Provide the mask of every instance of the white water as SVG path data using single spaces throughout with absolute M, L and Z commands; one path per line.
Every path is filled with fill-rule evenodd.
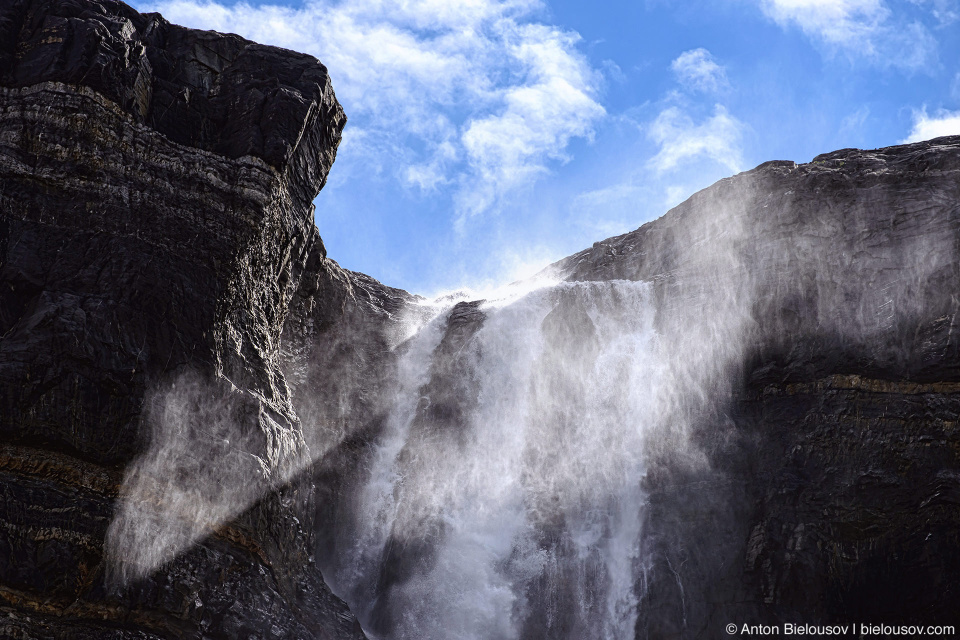
M 373 457 L 360 500 L 362 529 L 337 578 L 343 590 L 358 593 L 364 578 L 383 564 L 391 545 L 407 556 L 401 578 L 380 586 L 378 620 L 384 636 L 408 639 L 509 639 L 521 636 L 525 619 L 545 637 L 593 638 L 633 638 L 639 593 L 641 520 L 645 499 L 642 489 L 646 443 L 657 424 L 670 416 L 661 387 L 672 378 L 656 332 L 649 285 L 636 282 L 555 283 L 505 300 L 483 303 L 486 320 L 479 331 L 457 349 L 439 390 L 429 385 L 434 368 L 446 366 L 438 352 L 450 312 L 448 307 L 428 322 L 404 345 L 398 382 L 387 426 Z M 431 393 L 461 406 L 452 419 L 430 422 Z

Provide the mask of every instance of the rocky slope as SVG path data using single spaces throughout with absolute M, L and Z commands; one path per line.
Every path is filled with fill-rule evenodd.
M 0 6 L 0 486 L 0 634 L 4 637 L 363 637 L 346 606 L 330 593 L 312 562 L 309 525 L 304 525 L 296 487 L 279 488 L 308 453 L 300 421 L 292 406 L 280 364 L 280 338 L 291 302 L 304 283 L 305 266 L 333 271 L 313 223 L 313 199 L 326 180 L 345 121 L 324 67 L 313 58 L 224 35 L 181 28 L 112 0 L 13 0 Z M 227 485 L 238 468 L 254 493 L 213 492 L 182 479 L 202 470 L 209 486 Z M 188 454 L 156 467 L 184 433 L 193 434 Z M 182 513 L 185 497 L 223 509 L 208 514 Z M 203 408 L 216 402 L 217 416 Z
M 687 468 L 663 455 L 647 476 L 652 505 L 646 516 L 652 558 L 637 630 L 638 637 L 717 637 L 725 624 L 859 622 L 932 624 L 957 623 L 960 609 L 958 533 L 960 529 L 960 452 L 956 427 L 960 406 L 960 338 L 956 330 L 960 277 L 960 136 L 872 151 L 847 149 L 819 156 L 809 163 L 773 162 L 721 182 L 697 194 L 660 219 L 559 262 L 557 267 L 567 279 L 640 278 L 656 282 L 661 330 L 667 335 L 687 331 L 694 324 L 739 347 L 729 363 L 732 383 L 716 395 L 722 401 L 697 416 L 693 439 L 707 463 Z

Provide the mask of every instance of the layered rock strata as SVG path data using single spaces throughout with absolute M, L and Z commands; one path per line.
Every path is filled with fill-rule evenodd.
M 646 542 L 653 564 L 643 586 L 637 637 L 716 637 L 726 624 L 819 624 L 828 623 L 957 624 L 960 607 L 958 539 L 960 494 L 957 419 L 960 414 L 960 336 L 956 331 L 960 277 L 960 136 L 871 151 L 848 149 L 819 156 L 809 163 L 772 162 L 715 184 L 639 230 L 604 241 L 555 265 L 564 277 L 576 280 L 619 278 L 648 280 L 656 284 L 661 332 L 676 336 L 696 325 L 737 347 L 727 358 L 729 385 L 718 387 L 713 410 L 694 416 L 693 445 L 704 454 L 705 464 L 688 466 L 666 458 L 652 460 L 646 488 L 650 493 Z
M 345 121 L 325 68 L 313 58 L 226 35 L 185 29 L 112 0 L 13 0 L 0 7 L 0 413 L 2 508 L 0 515 L 0 635 L 7 637 L 362 637 L 346 605 L 332 595 L 312 563 L 311 530 L 301 523 L 297 488 L 278 488 L 310 453 L 280 367 L 280 339 L 291 301 L 302 284 L 307 257 L 325 264 L 325 252 L 314 225 L 312 200 L 327 178 Z M 230 525 L 217 518 L 176 538 L 166 517 L 178 508 L 166 479 L 130 472 L 173 429 L 194 430 L 195 461 L 215 487 L 217 470 L 242 466 L 259 492 L 231 505 Z M 216 403 L 227 426 L 208 425 L 203 407 Z M 160 558 L 142 552 L 165 536 L 175 538 Z M 177 487 L 204 498 L 202 486 Z M 112 520 L 112 553 L 103 547 Z M 179 420 L 168 419 L 174 397 Z M 226 436 L 245 434 L 239 447 Z M 192 470 L 183 461 L 171 474 Z

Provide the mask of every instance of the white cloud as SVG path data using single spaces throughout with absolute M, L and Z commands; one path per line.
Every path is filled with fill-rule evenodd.
M 450 182 L 445 173 L 445 165 L 455 162 L 458 155 L 458 151 L 454 141 L 448 139 L 436 144 L 431 145 L 431 150 L 428 155 L 430 160 L 416 164 L 409 164 L 404 171 L 403 176 L 405 181 L 409 184 L 418 186 L 422 191 L 435 191 L 438 187 L 445 186 Z
M 628 78 L 619 65 L 611 59 L 606 59 L 602 61 L 601 65 L 607 76 L 614 81 L 621 84 L 626 82 Z
M 571 199 L 571 210 L 576 212 L 576 223 L 591 237 L 619 234 L 636 227 L 638 221 L 652 219 L 714 181 L 741 170 L 743 163 L 742 139 L 746 126 L 722 104 L 703 103 L 698 96 L 692 96 L 689 90 L 710 92 L 731 89 L 723 67 L 714 61 L 709 51 L 699 48 L 682 53 L 670 65 L 679 83 L 686 86 L 687 91 L 671 88 L 655 103 L 648 102 L 620 113 L 618 121 L 625 129 L 641 131 L 652 144 L 651 155 L 645 162 L 625 164 L 626 171 L 610 182 L 578 194 Z M 656 115 L 651 119 L 646 115 L 654 106 Z
M 912 70 L 925 68 L 935 61 L 937 42 L 921 22 L 909 21 L 892 11 L 884 0 L 759 0 L 764 13 L 784 28 L 792 24 L 797 26 L 808 36 L 826 49 L 829 54 L 844 53 L 852 59 L 861 58 L 883 67 L 897 67 Z
M 890 17 L 890 11 L 881 0 L 762 0 L 761 7 L 767 15 L 783 26 L 791 22 L 796 23 L 806 34 L 821 38 L 830 45 L 850 46 L 867 42 L 872 46 L 871 38 L 878 27 Z
M 938 21 L 941 26 L 947 26 L 960 19 L 960 0 L 909 0 L 913 4 L 922 7 L 929 7 L 932 14 Z
M 352 157 L 382 167 L 408 188 L 431 190 L 442 187 L 451 189 L 460 225 L 468 217 L 490 209 L 510 191 L 526 185 L 548 171 L 553 163 L 566 159 L 566 148 L 572 137 L 589 137 L 605 113 L 597 98 L 602 77 L 577 49 L 579 35 L 535 20 L 543 8 L 540 0 L 352 0 L 310 0 L 300 8 L 237 4 L 229 6 L 203 0 L 162 0 L 147 5 L 175 23 L 239 34 L 250 39 L 316 55 L 329 69 L 337 96 L 344 105 L 353 135 L 346 137 L 339 153 L 341 163 Z
M 670 65 L 680 83 L 690 89 L 706 92 L 715 92 L 727 86 L 727 81 L 725 69 L 716 63 L 708 49 L 698 48 L 681 53 Z
M 503 192 L 530 182 L 532 178 L 546 170 L 546 159 L 566 160 L 565 148 L 572 136 L 590 137 L 593 124 L 605 111 L 584 88 L 596 81 L 594 72 L 579 59 L 569 54 L 576 37 L 542 25 L 521 25 L 508 53 L 529 69 L 526 82 L 509 86 L 498 91 L 503 106 L 494 113 L 468 121 L 461 137 L 474 176 L 480 179 L 479 188 L 461 192 L 459 201 L 461 216 L 478 213 L 489 207 Z
M 741 138 L 744 125 L 721 105 L 715 105 L 713 115 L 698 124 L 686 113 L 676 106 L 665 108 L 649 126 L 647 136 L 659 146 L 659 152 L 651 158 L 648 165 L 659 174 L 676 168 L 681 162 L 696 159 L 707 159 L 717 162 L 733 172 L 739 171 L 742 164 Z
M 913 127 L 909 135 L 900 142 L 907 143 L 927 140 L 943 136 L 960 135 L 960 111 L 953 112 L 945 110 L 938 110 L 934 116 L 927 115 L 926 107 L 919 111 L 914 111 L 914 120 Z
M 860 107 L 842 119 L 839 130 L 840 134 L 853 133 L 858 133 L 863 127 L 870 115 L 870 108 L 865 105 Z

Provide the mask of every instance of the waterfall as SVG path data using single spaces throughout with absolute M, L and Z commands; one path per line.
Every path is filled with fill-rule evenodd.
M 640 555 L 646 441 L 669 410 L 661 388 L 671 377 L 657 332 L 650 285 L 638 281 L 554 282 L 505 298 L 435 307 L 431 317 L 400 347 L 399 370 L 385 427 L 370 458 L 356 507 L 361 525 L 351 549 L 341 557 L 336 581 L 352 598 L 371 636 L 397 639 L 633 638 L 643 559 Z

